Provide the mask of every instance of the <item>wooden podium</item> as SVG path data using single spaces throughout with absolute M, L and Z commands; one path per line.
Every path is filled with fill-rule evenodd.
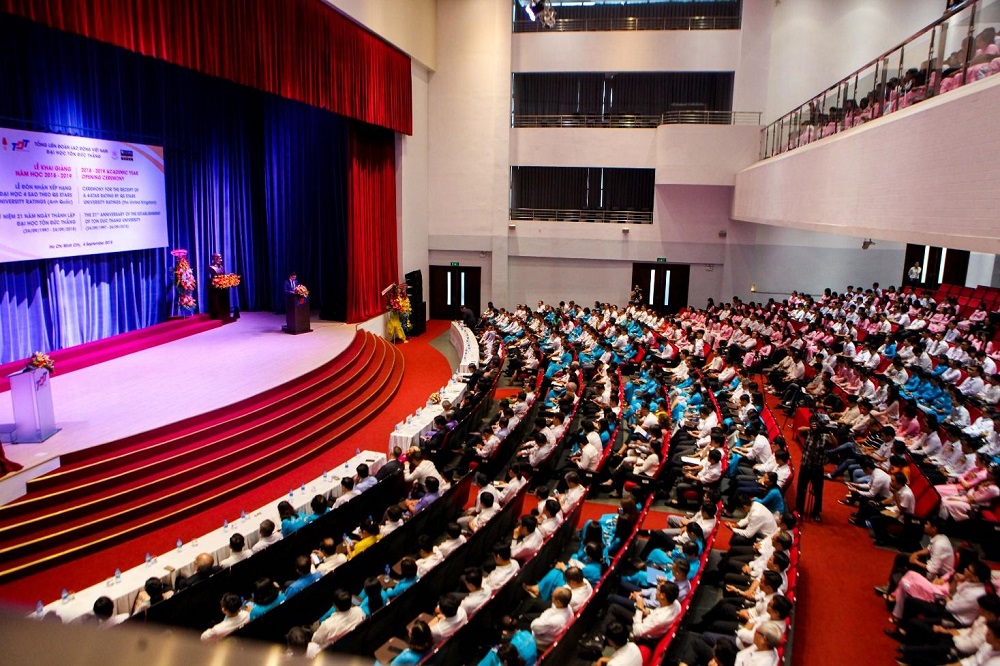
M 38 368 L 9 375 L 15 423 L 15 430 L 12 435 L 13 443 L 41 443 L 59 431 L 55 423 L 50 384 L 50 376 L 47 370 Z
M 285 293 L 286 320 L 286 324 L 282 329 L 285 333 L 292 334 L 298 334 L 311 332 L 310 321 L 310 311 L 307 298 L 302 298 L 290 293 Z

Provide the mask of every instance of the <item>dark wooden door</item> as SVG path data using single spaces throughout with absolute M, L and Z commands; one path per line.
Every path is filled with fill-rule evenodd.
M 643 293 L 643 302 L 663 314 L 672 314 L 687 306 L 690 275 L 690 266 L 682 264 L 656 263 L 633 263 L 632 285 L 638 285 Z
M 481 311 L 481 268 L 472 266 L 429 266 L 430 280 L 429 302 L 430 316 L 433 319 L 454 320 L 461 319 L 460 306 L 467 305 L 477 316 Z

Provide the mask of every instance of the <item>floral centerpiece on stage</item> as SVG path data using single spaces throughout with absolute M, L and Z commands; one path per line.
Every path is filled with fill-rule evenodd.
M 223 274 L 212 277 L 212 286 L 219 289 L 225 289 L 239 286 L 241 279 L 241 275 L 230 273 L 228 274 Z
M 293 292 L 297 298 L 297 303 L 301 305 L 303 303 L 308 299 L 309 293 L 309 289 L 304 285 L 300 284 L 295 287 Z
M 387 296 L 387 305 L 389 312 L 386 332 L 392 341 L 401 340 L 407 343 L 405 331 L 410 329 L 409 319 L 412 312 L 410 301 L 407 295 L 405 285 L 396 284 L 391 287 Z
M 187 258 L 187 249 L 176 249 L 170 252 L 176 259 L 174 271 L 174 284 L 178 308 L 185 311 L 189 314 L 195 310 L 197 304 L 194 294 L 196 287 L 196 282 L 193 271 Z
M 50 374 L 54 372 L 54 360 L 48 355 L 37 350 L 29 359 L 27 365 L 26 363 L 25 371 L 29 371 L 37 369 L 46 369 Z

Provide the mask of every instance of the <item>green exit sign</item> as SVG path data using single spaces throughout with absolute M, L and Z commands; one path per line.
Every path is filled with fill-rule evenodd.
M 666 263 L 667 259 L 663 257 L 659 257 L 658 259 L 657 257 L 657 263 Z
M 455 261 L 451 262 L 450 261 L 450 266 L 454 267 L 458 267 L 460 265 L 459 262 Z

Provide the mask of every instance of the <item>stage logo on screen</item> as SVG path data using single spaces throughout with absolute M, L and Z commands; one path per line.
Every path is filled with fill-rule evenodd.
M 164 247 L 168 244 L 163 151 L 162 147 L 35 132 L 25 132 L 0 128 L 0 252 L 0 263 L 7 262 Z

